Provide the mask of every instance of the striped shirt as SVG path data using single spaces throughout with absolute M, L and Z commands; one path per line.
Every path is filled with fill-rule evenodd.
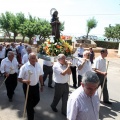
M 87 96 L 84 91 L 82 86 L 80 87 L 72 93 L 69 99 L 68 98 L 67 107 L 67 118 L 70 120 L 98 120 L 99 118 L 99 106 L 100 102 L 99 101 L 99 97 L 97 91 L 96 92 L 92 97 Z

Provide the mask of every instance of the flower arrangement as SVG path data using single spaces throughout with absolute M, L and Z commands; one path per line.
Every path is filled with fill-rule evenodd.
M 71 56 L 71 55 L 73 52 L 73 48 L 70 44 L 69 46 L 69 43 L 66 42 L 62 39 L 57 40 L 57 42 L 52 43 L 51 44 L 50 39 L 46 40 L 42 45 L 41 43 L 40 50 L 40 54 L 51 56 L 56 56 L 61 53 L 65 54 L 67 56 Z

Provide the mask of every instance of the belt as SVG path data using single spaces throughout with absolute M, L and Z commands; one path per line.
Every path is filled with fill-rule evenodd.
M 11 73 L 10 75 L 16 74 L 16 71 L 15 73 Z

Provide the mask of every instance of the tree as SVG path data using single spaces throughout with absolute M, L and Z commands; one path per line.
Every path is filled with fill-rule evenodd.
M 88 35 L 92 29 L 96 27 L 97 26 L 97 22 L 94 18 L 94 17 L 91 19 L 87 20 L 87 32 L 86 39 L 88 39 Z
M 5 33 L 6 34 L 9 36 L 10 39 L 10 32 L 9 34 L 10 30 L 10 24 L 11 14 L 13 13 L 7 12 L 4 14 L 5 13 L 1 13 L 0 20 L 0 27 Z
M 110 26 L 104 28 L 105 30 L 105 34 L 103 35 L 109 39 L 107 40 L 113 39 L 113 40 L 117 39 L 117 41 L 120 40 L 120 24 L 116 24 L 115 26 L 108 25 Z
M 19 25 L 20 25 L 24 23 L 26 19 L 23 13 L 21 12 L 19 13 L 16 14 L 16 15 L 18 22 L 19 20 Z M 21 34 L 23 37 L 22 41 L 24 44 L 24 40 L 25 36 L 24 31 L 22 32 L 21 30 Z M 18 27 L 18 32 L 20 32 L 19 29 Z M 21 26 L 19 26 L 19 27 L 20 27 Z

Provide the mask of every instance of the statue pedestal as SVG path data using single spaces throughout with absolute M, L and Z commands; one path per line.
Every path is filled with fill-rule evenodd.
M 118 57 L 120 57 L 120 42 L 119 44 L 118 53 Z

